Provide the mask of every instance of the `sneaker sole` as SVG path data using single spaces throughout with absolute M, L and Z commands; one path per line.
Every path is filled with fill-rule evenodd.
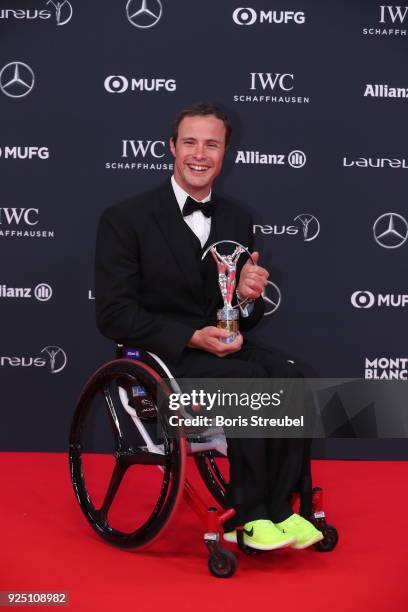
M 311 546 L 324 539 L 323 533 L 318 535 L 314 536 L 305 542 L 301 544 L 296 544 L 296 543 L 291 547 L 297 550 L 301 550 Z
M 224 541 L 226 541 L 232 543 L 237 543 L 237 538 L 236 533 L 232 534 L 224 534 L 223 537 Z
M 295 542 L 295 538 L 291 537 L 286 540 L 283 541 L 275 544 L 265 545 L 259 544 L 255 542 L 251 542 L 247 541 L 244 536 L 244 543 L 251 548 L 258 550 L 266 551 L 271 550 L 275 550 L 281 548 L 283 548 L 289 546 Z
M 274 550 L 280 548 L 289 546 L 295 543 L 296 539 L 294 537 L 290 537 L 286 540 L 277 543 L 272 545 L 265 545 L 259 544 L 255 542 L 249 541 L 244 535 L 244 541 L 245 545 L 258 550 Z M 223 537 L 224 540 L 231 543 L 237 543 L 237 538 L 236 534 L 230 535 L 224 534 Z

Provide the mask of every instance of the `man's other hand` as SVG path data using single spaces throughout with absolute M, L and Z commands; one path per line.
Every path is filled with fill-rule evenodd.
M 258 265 L 259 257 L 259 252 L 255 251 L 251 255 L 254 262 L 253 264 L 250 258 L 244 265 L 241 272 L 237 291 L 241 299 L 257 299 L 265 289 L 269 275 L 268 271 L 264 268 Z
M 219 357 L 224 357 L 229 354 L 239 351 L 242 347 L 243 339 L 242 335 L 238 334 L 237 338 L 232 342 L 228 344 L 222 342 L 222 338 L 225 338 L 229 336 L 229 332 L 226 330 L 220 329 L 214 326 L 208 326 L 196 331 L 190 339 L 187 345 L 188 347 L 203 350 L 211 353 Z

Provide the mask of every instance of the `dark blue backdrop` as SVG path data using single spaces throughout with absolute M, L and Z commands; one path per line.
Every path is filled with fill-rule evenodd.
M 219 102 L 232 116 L 235 133 L 217 189 L 252 208 L 264 265 L 270 270 L 272 282 L 265 297 L 275 304 L 280 291 L 282 301 L 274 313 L 265 317 L 258 335 L 311 365 L 320 376 L 407 376 L 407 263 L 408 243 L 406 110 L 408 99 L 406 72 L 408 8 L 370 0 L 300 1 L 257 0 L 242 8 L 238 0 L 196 2 L 161 0 L 80 1 L 0 0 L 0 168 L 1 176 L 0 241 L 2 272 L 0 277 L 2 413 L 0 450 L 65 450 L 68 426 L 77 395 L 88 374 L 112 355 L 113 347 L 95 329 L 93 301 L 93 255 L 97 217 L 106 206 L 158 184 L 172 173 L 168 141 L 172 120 L 181 108 L 195 101 Z M 330 440 L 316 444 L 315 455 L 338 457 L 408 457 L 406 440 Z

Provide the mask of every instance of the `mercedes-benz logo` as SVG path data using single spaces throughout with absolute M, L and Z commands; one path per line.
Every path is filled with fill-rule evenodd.
M 298 215 L 294 219 L 294 221 L 299 221 L 302 226 L 303 237 L 304 241 L 308 242 L 314 240 L 318 235 L 320 231 L 320 224 L 318 220 L 314 215 L 307 213 L 303 213 Z
M 4 66 L 0 72 L 0 90 L 6 95 L 13 98 L 20 98 L 29 94 L 34 87 L 35 77 L 31 68 L 23 62 L 15 61 Z
M 46 346 L 41 351 L 42 354 L 44 352 L 48 354 L 50 361 L 51 374 L 58 373 L 62 371 L 65 367 L 67 362 L 67 356 L 64 350 L 57 346 Z
M 162 16 L 162 5 L 160 0 L 143 0 L 140 7 L 140 0 L 128 0 L 126 7 L 126 14 L 129 21 L 134 27 L 145 29 L 150 28 L 156 25 Z
M 267 286 L 262 294 L 265 304 L 265 309 L 264 316 L 270 315 L 276 311 L 279 307 L 281 302 L 281 292 L 278 286 L 274 283 L 270 281 L 267 281 Z
M 373 226 L 373 232 L 375 241 L 384 248 L 391 249 L 397 248 L 403 245 L 408 240 L 408 222 L 404 217 L 396 213 L 386 213 L 378 217 Z

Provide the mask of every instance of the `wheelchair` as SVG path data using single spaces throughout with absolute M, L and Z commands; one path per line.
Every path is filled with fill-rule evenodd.
M 69 445 L 69 458 L 71 478 L 76 498 L 87 520 L 96 533 L 108 543 L 124 549 L 140 549 L 152 543 L 163 533 L 173 517 L 182 498 L 186 500 L 203 523 L 203 540 L 208 550 L 208 569 L 215 577 L 226 578 L 233 575 L 237 566 L 237 557 L 222 545 L 222 525 L 236 513 L 226 505 L 227 478 L 223 474 L 220 463 L 227 453 L 227 443 L 222 429 L 211 429 L 197 438 L 189 439 L 180 435 L 170 435 L 162 425 L 162 417 L 157 407 L 157 386 L 166 395 L 180 391 L 168 368 L 159 357 L 147 351 L 118 345 L 117 358 L 98 369 L 90 378 L 81 392 L 71 425 Z M 308 460 L 292 501 L 299 497 L 299 513 L 312 522 L 324 535 L 324 539 L 313 546 L 320 552 L 329 552 L 337 545 L 338 537 L 336 529 L 327 523 L 322 505 L 322 489 L 312 486 Z M 192 456 L 199 473 L 217 506 L 208 506 L 186 476 L 187 456 Z M 255 550 L 246 546 L 243 540 L 243 527 L 237 527 L 238 547 L 246 554 L 258 554 Z

